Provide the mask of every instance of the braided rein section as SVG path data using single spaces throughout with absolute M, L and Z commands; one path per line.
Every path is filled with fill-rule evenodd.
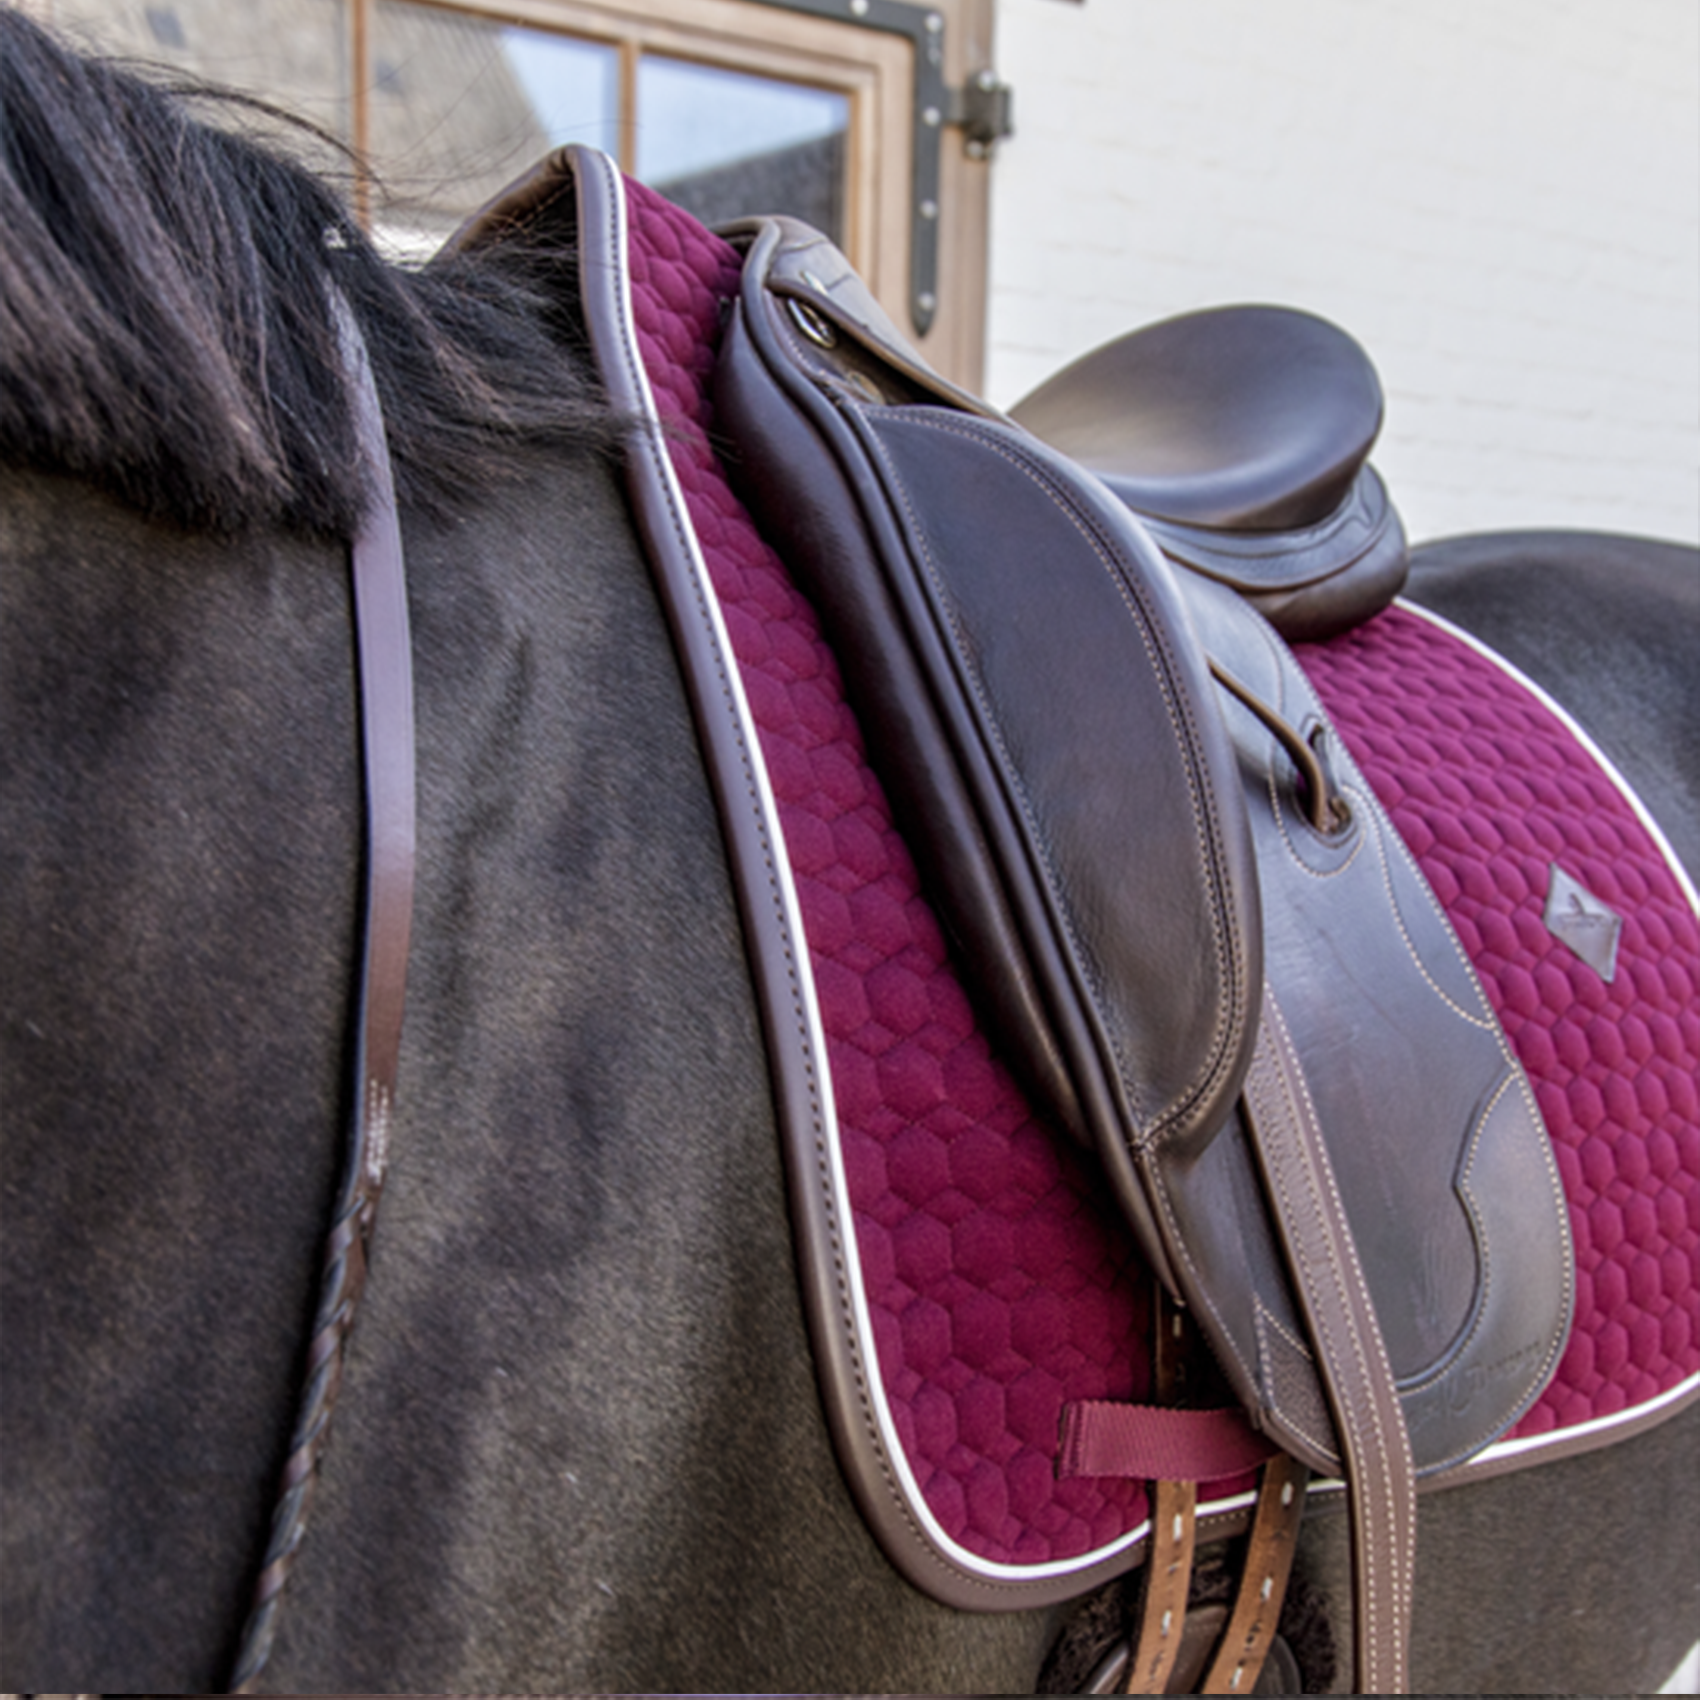
M 346 1343 L 365 1282 L 368 1250 L 382 1182 L 381 1166 L 376 1172 L 368 1159 L 371 1148 L 386 1143 L 389 1106 L 385 1101 L 380 1112 L 382 1133 L 372 1140 L 369 1126 L 357 1131 L 327 1245 L 318 1306 L 308 1349 L 305 1384 L 273 1514 L 267 1548 L 239 1645 L 229 1691 L 248 1694 L 270 1655 L 283 1591 L 305 1534 L 308 1504 L 341 1381 Z
M 354 1026 L 356 1091 L 345 1163 L 326 1249 L 302 1392 L 259 1578 L 239 1642 L 230 1691 L 249 1693 L 271 1653 L 282 1594 L 304 1537 L 309 1502 L 341 1381 L 347 1340 L 366 1279 L 370 1243 L 386 1168 L 401 1037 L 414 879 L 415 805 L 412 676 L 404 562 L 395 494 L 379 404 L 363 340 L 341 296 L 333 300 L 358 433 L 370 473 L 372 499 L 350 548 L 365 788 L 366 834 L 364 941 Z

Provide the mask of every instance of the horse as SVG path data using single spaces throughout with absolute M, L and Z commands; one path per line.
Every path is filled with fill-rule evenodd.
M 0 1672 L 8 1689 L 553 1691 L 719 1689 L 1020 1691 L 1077 1684 L 1121 1631 L 1121 1582 L 1080 1603 L 969 1613 L 930 1600 L 882 1556 L 838 1470 L 812 1369 L 761 1022 L 715 796 L 620 467 L 646 429 L 602 395 L 586 348 L 570 253 L 546 243 L 472 247 L 416 272 L 387 265 L 324 185 L 129 73 L 75 56 L 11 10 L 0 15 L 0 568 L 5 977 Z M 1693 1407 L 1614 1446 L 1424 1497 L 1413 1673 L 1428 1688 L 1638 1689 L 1662 1678 L 1693 1636 Z M 287 1525 L 288 1587 L 265 1592 L 316 1329 L 325 1241 L 344 1185 L 366 852 L 348 548 L 381 498 L 345 349 L 357 325 L 384 420 L 406 562 L 419 772 L 413 935 L 382 1211 L 331 1427 L 310 1449 L 310 1517 Z M 1500 647 L 1557 696 L 1585 696 L 1594 737 L 1635 777 L 1692 871 L 1700 865 L 1691 642 L 1699 619 L 1690 553 L 1629 540 L 1527 536 L 1419 550 L 1410 593 Z M 1340 1518 L 1309 1518 L 1284 1629 L 1307 1687 L 1333 1683 L 1346 1608 Z

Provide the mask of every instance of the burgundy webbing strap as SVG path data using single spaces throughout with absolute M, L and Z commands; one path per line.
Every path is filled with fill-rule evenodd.
M 1241 1408 L 1189 1409 L 1104 1401 L 1080 1401 L 1064 1406 L 1057 1472 L 1060 1477 L 1107 1476 L 1152 1480 L 1187 1480 L 1203 1483 L 1248 1473 L 1278 1454 L 1280 1448 L 1253 1428 Z
M 357 1007 L 354 1094 L 345 1163 L 324 1263 L 302 1394 L 262 1569 L 238 1649 L 230 1691 L 246 1693 L 269 1657 L 280 1597 L 304 1533 L 307 1505 L 340 1382 L 345 1345 L 365 1278 L 367 1252 L 385 1171 L 401 1036 L 414 881 L 415 803 L 412 674 L 404 563 L 393 482 L 379 403 L 363 341 L 344 300 L 333 299 L 358 434 L 371 482 L 371 501 L 350 549 L 365 782 L 366 822 L 365 931 Z

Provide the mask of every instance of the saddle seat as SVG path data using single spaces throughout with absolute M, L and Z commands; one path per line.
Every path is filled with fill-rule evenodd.
M 1291 309 L 1250 304 L 1197 311 L 1149 325 L 1094 349 L 1048 380 L 1011 410 L 1014 420 L 1098 477 L 1137 514 L 1169 557 L 1245 594 L 1289 641 L 1327 637 L 1361 622 L 1391 601 L 1405 580 L 1408 552 L 1402 524 L 1368 458 L 1383 420 L 1383 394 L 1372 363 L 1357 341 L 1326 320 Z

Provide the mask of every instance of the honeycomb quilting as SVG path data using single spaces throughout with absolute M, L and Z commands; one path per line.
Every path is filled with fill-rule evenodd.
M 1700 1368 L 1700 923 L 1670 868 L 1627 800 L 1557 715 L 1506 671 L 1451 632 L 1397 607 L 1327 645 L 1301 646 L 1299 659 L 1351 751 L 1450 916 L 1536 1093 L 1566 1192 L 1577 1260 L 1577 1310 L 1567 1350 L 1550 1385 L 1512 1434 L 1540 1434 L 1630 1409 L 1668 1391 Z M 1624 919 L 1615 971 L 1610 983 L 1549 932 L 1542 917 L 1554 863 Z
M 713 449 L 708 377 L 739 265 L 734 251 L 668 202 L 631 183 L 631 276 L 639 342 L 759 734 L 794 875 L 827 1042 L 857 1244 L 882 1384 L 910 1467 L 943 1532 L 980 1557 L 1017 1566 L 1059 1561 L 1099 1549 L 1144 1520 L 1143 1483 L 1055 1476 L 1059 1412 L 1069 1400 L 1143 1398 L 1150 1378 L 1145 1269 L 1073 1150 L 1036 1120 L 982 1037 L 875 775 L 816 617 L 735 497 Z M 1299 652 L 1349 745 L 1446 906 L 1531 1077 L 1553 1135 L 1577 1236 L 1579 1284 L 1576 1326 L 1557 1378 L 1516 1432 L 1540 1433 L 1614 1412 L 1665 1391 L 1700 1367 L 1700 1119 L 1695 1105 L 1697 940 L 1694 917 L 1633 813 L 1551 714 L 1464 644 L 1396 610 L 1346 638 Z M 1626 917 L 1617 978 L 1609 988 L 1545 933 L 1539 913 L 1553 859 Z

